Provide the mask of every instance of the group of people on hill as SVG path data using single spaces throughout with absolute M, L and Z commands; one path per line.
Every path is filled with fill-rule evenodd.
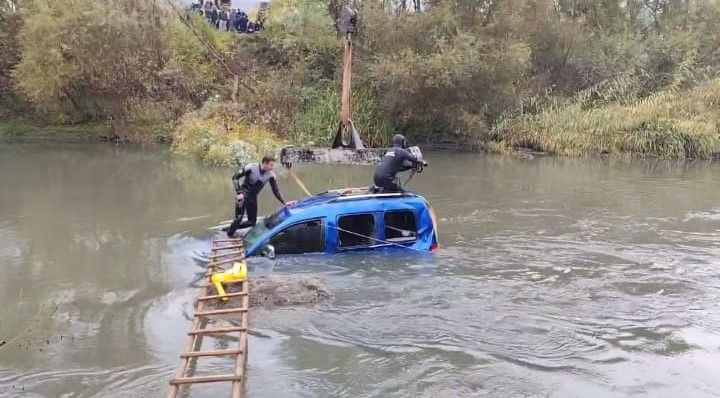
M 241 33 L 254 33 L 263 30 L 263 24 L 259 21 L 251 21 L 248 16 L 244 11 L 237 9 L 226 9 L 219 7 L 216 0 L 205 0 L 204 4 L 200 4 L 200 0 L 195 0 L 191 6 L 191 10 L 198 12 L 205 17 L 209 24 L 222 31 L 231 31 Z

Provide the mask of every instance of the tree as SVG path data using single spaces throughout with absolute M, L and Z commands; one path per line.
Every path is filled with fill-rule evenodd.
M 80 120 L 111 118 L 121 113 L 127 99 L 139 96 L 152 96 L 158 87 L 157 72 L 164 67 L 164 47 L 159 41 L 166 26 L 167 12 L 154 2 L 130 1 L 84 2 L 76 0 L 55 0 L 51 2 L 31 1 L 27 4 L 28 13 L 33 17 L 26 20 L 18 35 L 23 58 L 14 70 L 13 77 L 17 88 L 30 99 L 40 111 L 59 112 Z
M 16 2 L 8 0 L 0 4 L 0 108 L 12 108 L 17 104 L 18 100 L 13 90 L 11 82 L 11 74 L 12 70 L 20 60 L 20 50 L 17 39 L 17 35 L 22 23 L 20 14 L 17 11 Z

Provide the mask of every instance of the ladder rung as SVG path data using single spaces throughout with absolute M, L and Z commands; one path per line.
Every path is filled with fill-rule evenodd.
M 208 311 L 196 312 L 194 315 L 195 317 L 217 315 L 230 314 L 246 312 L 248 311 L 248 309 L 244 307 L 240 308 L 233 308 L 213 310 Z
M 226 269 L 221 267 L 212 267 L 216 269 L 213 271 L 207 270 L 204 276 L 208 277 L 213 275 L 216 274 L 224 273 L 225 272 L 231 270 L 231 268 Z M 237 281 L 235 282 L 239 282 L 241 281 Z
M 210 256 L 212 260 L 213 259 L 221 257 L 234 256 L 239 256 L 237 255 L 244 257 L 244 253 L 240 251 L 234 251 L 234 252 L 219 254 L 215 254 Z
M 242 244 L 238 244 L 240 245 L 229 245 L 225 246 L 213 247 L 213 250 L 226 250 L 239 248 L 243 248 L 245 246 Z
M 247 282 L 247 279 L 241 279 L 243 280 L 239 280 L 223 281 L 222 284 L 225 285 L 232 284 L 236 284 L 240 283 Z M 213 284 L 209 283 L 207 284 L 202 284 L 198 287 L 203 287 L 214 286 Z M 211 276 L 209 275 L 204 275 L 207 276 Z
M 233 297 L 244 296 L 248 294 L 247 292 L 236 292 L 232 293 L 228 293 L 224 295 L 215 295 L 201 296 L 196 299 L 199 301 L 218 299 L 227 298 Z
M 218 266 L 210 266 L 206 271 L 205 276 L 210 276 L 215 273 L 218 273 L 227 271 L 232 268 L 225 268 Z
M 198 335 L 213 334 L 217 334 L 237 332 L 242 332 L 248 330 L 244 327 L 228 327 L 224 328 L 203 329 L 193 330 L 188 333 L 190 335 Z
M 236 355 L 242 353 L 242 349 L 226 349 L 224 350 L 200 351 L 196 351 L 186 352 L 180 355 L 181 358 L 199 357 L 210 356 Z
M 170 384 L 182 384 L 205 383 L 214 382 L 237 381 L 241 381 L 243 377 L 231 374 L 226 375 L 208 376 L 186 377 L 180 378 L 176 378 L 170 381 Z
M 208 263 L 207 267 L 213 267 L 217 266 L 221 264 L 231 263 L 239 260 L 243 260 L 246 258 L 243 256 L 235 258 L 227 259 L 220 261 L 212 261 L 212 260 Z
M 204 275 L 205 277 L 209 277 L 216 274 L 221 274 L 225 272 L 231 270 L 218 267 L 217 266 L 215 271 L 209 271 L 208 269 Z M 236 283 L 241 282 L 247 279 L 246 277 L 245 279 L 241 280 L 222 282 L 225 283 Z
M 244 239 L 241 237 L 239 238 L 220 239 L 217 239 L 213 240 L 213 245 L 214 243 L 233 242 L 241 241 Z

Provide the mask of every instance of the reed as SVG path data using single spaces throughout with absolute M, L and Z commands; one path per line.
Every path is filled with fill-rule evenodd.
M 688 90 L 666 90 L 650 96 L 629 102 L 615 101 L 604 105 L 588 108 L 585 97 L 576 98 L 568 104 L 556 104 L 545 111 L 534 115 L 524 115 L 499 123 L 496 127 L 495 135 L 512 147 L 525 147 L 556 154 L 571 155 L 605 154 L 616 156 L 628 155 L 643 157 L 672 158 L 693 158 L 708 159 L 720 150 L 718 131 L 720 119 L 720 78 Z
M 306 145 L 309 141 L 321 146 L 330 146 L 337 131 L 340 118 L 340 99 L 337 91 L 329 89 L 316 100 L 296 113 L 293 117 L 289 134 L 289 138 L 293 143 Z M 368 89 L 355 89 L 352 97 L 353 121 L 365 144 L 371 146 L 385 146 L 389 144 L 393 129 L 391 125 L 376 101 L 375 95 Z

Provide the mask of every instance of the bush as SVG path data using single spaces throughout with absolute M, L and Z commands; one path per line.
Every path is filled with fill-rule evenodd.
M 30 0 L 22 14 L 27 16 L 18 36 L 22 58 L 13 71 L 14 87 L 33 103 L 34 108 L 54 123 L 109 122 L 118 136 L 143 141 L 166 140 L 173 123 L 189 106 L 199 106 L 216 87 L 220 78 L 208 58 L 207 51 L 167 7 L 159 3 L 112 1 L 80 3 L 72 0 L 60 0 L 49 2 Z
M 462 119 L 464 114 L 474 114 L 491 124 L 498 115 L 516 103 L 517 92 L 513 89 L 514 83 L 527 73 L 530 62 L 530 49 L 525 43 L 509 38 L 496 38 L 491 29 L 465 28 L 447 29 L 458 23 L 448 8 L 440 8 L 418 16 L 392 20 L 401 38 L 407 37 L 407 42 L 400 44 L 397 39 L 387 38 L 387 50 L 380 50 L 369 65 L 367 81 L 372 83 L 382 106 L 395 124 L 417 140 L 438 141 L 455 138 L 453 132 L 465 129 Z M 418 26 L 428 29 L 423 31 Z
M 173 149 L 176 153 L 194 157 L 205 162 L 217 165 L 228 166 L 255 161 L 267 154 L 277 154 L 284 143 L 266 129 L 244 120 L 248 110 L 242 105 L 210 101 L 197 111 L 191 112 L 182 117 L 174 133 Z
M 700 94 L 712 95 L 720 70 L 720 6 L 716 0 L 616 1 L 509 1 L 433 0 L 422 3 L 422 12 L 404 12 L 397 2 L 359 2 L 359 30 L 354 36 L 354 121 L 365 142 L 374 146 L 386 145 L 393 127 L 404 131 L 412 141 L 452 142 L 463 148 L 493 151 L 523 145 L 564 154 L 602 153 L 670 157 L 708 157 L 716 145 L 716 112 Z M 22 103 L 14 94 L 22 94 L 36 112 L 60 124 L 93 121 L 114 126 L 118 134 L 146 141 L 165 140 L 171 128 L 177 135 L 176 151 L 220 163 L 236 157 L 251 157 L 271 147 L 264 142 L 280 137 L 298 144 L 328 145 L 338 126 L 342 44 L 333 23 L 342 1 L 280 0 L 272 1 L 265 31 L 255 35 L 231 35 L 213 29 L 196 15 L 187 17 L 185 27 L 166 3 L 113 0 L 94 2 L 25 0 L 0 3 L 0 108 Z M 3 4 L 21 4 L 21 13 L 6 13 Z
M 4 9 L 0 5 L 0 116 L 4 114 L 11 114 L 16 115 L 26 113 L 29 107 L 22 99 L 17 96 L 12 86 L 11 75 L 12 70 L 18 64 L 21 55 L 17 35 L 22 25 L 21 15 L 14 10 Z
M 164 26 L 156 26 L 146 18 L 138 18 L 144 14 L 151 15 L 150 9 L 127 10 L 114 2 L 92 2 L 80 3 L 70 0 L 58 0 L 53 2 L 30 1 L 26 11 L 31 17 L 26 19 L 18 35 L 22 51 L 22 59 L 14 71 L 14 79 L 19 90 L 28 97 L 39 110 L 54 113 L 64 113 L 76 120 L 95 120 L 115 115 L 121 110 L 125 99 L 134 96 L 146 96 L 154 80 L 152 75 L 159 67 L 161 46 L 156 42 Z
M 136 99 L 131 99 L 126 102 L 124 110 L 120 118 L 114 120 L 113 129 L 122 141 L 127 141 L 151 143 L 171 142 L 173 131 L 181 116 L 189 110 L 189 104 L 178 100 L 169 100 L 164 102 Z
M 336 135 L 340 119 L 340 95 L 336 90 L 327 89 L 323 95 L 295 114 L 292 120 L 289 137 L 294 144 L 306 144 L 311 141 L 320 146 L 329 146 Z M 388 146 L 393 132 L 393 128 L 378 105 L 374 96 L 368 89 L 361 89 L 353 92 L 352 100 L 353 110 L 353 121 L 364 143 L 369 146 Z

